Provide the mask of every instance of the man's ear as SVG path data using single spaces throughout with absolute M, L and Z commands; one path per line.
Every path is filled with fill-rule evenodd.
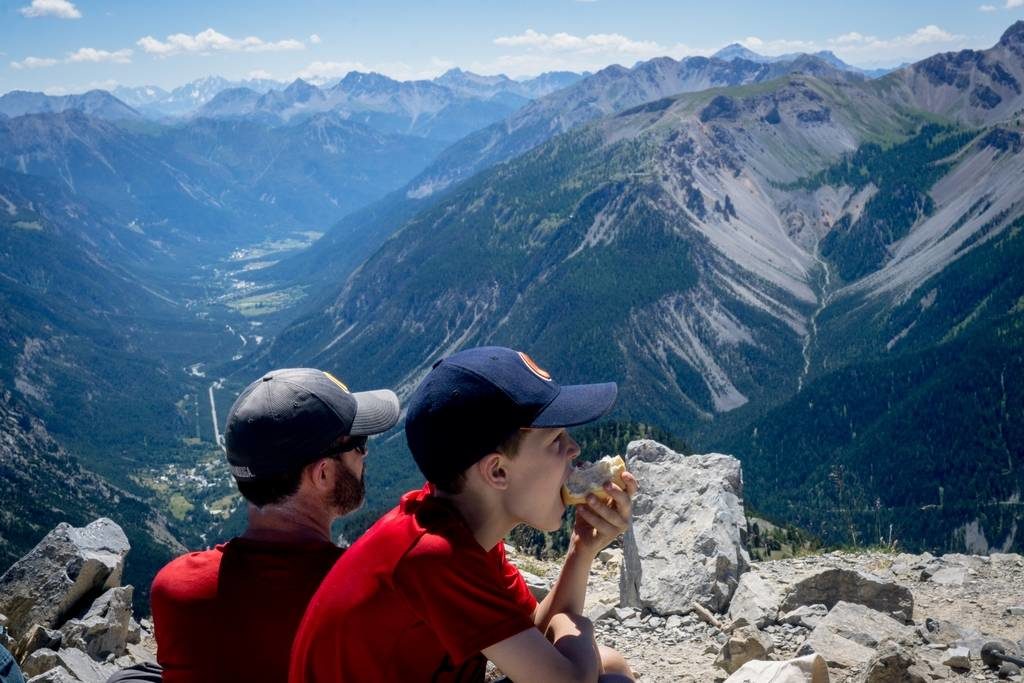
M 328 468 L 328 459 L 324 458 L 316 461 L 307 466 L 304 476 L 308 477 L 315 489 L 325 489 L 334 487 Z
M 503 454 L 496 452 L 492 452 L 480 460 L 474 465 L 481 479 L 490 486 L 496 489 L 503 490 L 507 488 L 508 482 L 507 459 Z

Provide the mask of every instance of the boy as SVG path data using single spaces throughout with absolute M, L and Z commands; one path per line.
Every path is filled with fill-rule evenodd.
M 410 450 L 428 482 L 422 490 L 408 493 L 338 561 L 312 599 L 293 643 L 290 683 L 373 681 L 483 681 L 486 659 L 492 660 L 510 679 L 521 682 L 576 681 L 632 680 L 629 668 L 618 653 L 595 646 L 592 624 L 581 616 L 589 568 L 597 553 L 627 528 L 636 479 L 624 473 L 625 490 L 608 483 L 609 504 L 593 498 L 578 508 L 576 526 L 563 570 L 551 593 L 538 605 L 517 570 L 505 558 L 502 540 L 520 522 L 548 532 L 559 528 L 565 507 L 559 493 L 580 450 L 564 428 L 595 420 L 610 409 L 618 392 L 615 383 L 561 387 L 524 353 L 498 346 L 464 350 L 436 364 L 411 397 L 405 427 Z

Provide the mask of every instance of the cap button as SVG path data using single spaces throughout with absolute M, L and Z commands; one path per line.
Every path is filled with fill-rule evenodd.
M 267 382 L 273 379 L 273 375 L 267 375 L 262 378 L 262 379 L 263 382 Z

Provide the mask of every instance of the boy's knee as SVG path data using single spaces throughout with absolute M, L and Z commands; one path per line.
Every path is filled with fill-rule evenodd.
M 617 650 L 603 645 L 598 645 L 601 663 L 601 670 L 603 674 L 614 674 L 614 676 L 602 676 L 600 680 L 610 683 L 613 681 L 632 681 L 634 675 L 628 664 L 624 658 Z

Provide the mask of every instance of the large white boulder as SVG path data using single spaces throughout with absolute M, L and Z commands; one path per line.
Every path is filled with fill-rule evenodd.
M 742 503 L 742 475 L 739 461 L 731 456 L 720 454 L 684 456 L 655 441 L 643 440 L 630 443 L 626 453 L 627 468 L 638 478 L 640 489 L 634 499 L 632 524 L 623 541 L 624 556 L 620 578 L 620 600 L 623 605 L 648 609 L 659 614 L 686 613 L 694 601 L 716 612 L 723 612 L 750 560 L 740 540 L 740 530 L 746 526 Z
M 122 529 L 110 519 L 100 518 L 80 529 L 62 522 L 43 538 L 36 547 L 10 567 L 0 578 L 0 612 L 8 617 L 7 627 L 14 638 L 20 638 L 34 623 L 52 629 L 60 626 L 69 616 L 88 608 L 92 601 L 106 590 L 120 585 L 124 560 L 131 546 Z

